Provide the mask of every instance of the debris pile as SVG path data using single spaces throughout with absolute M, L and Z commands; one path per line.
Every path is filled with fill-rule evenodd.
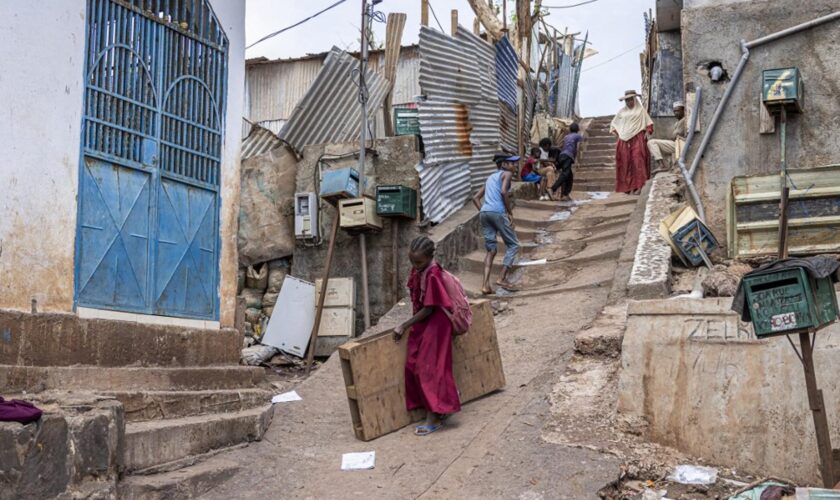
M 289 259 L 284 258 L 245 268 L 240 268 L 238 278 L 238 295 L 244 300 L 245 310 L 244 315 L 245 321 L 243 334 L 247 337 L 261 338 L 278 298 L 280 290 L 290 268 Z

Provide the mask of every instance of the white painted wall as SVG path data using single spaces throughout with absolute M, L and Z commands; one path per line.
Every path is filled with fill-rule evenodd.
M 222 326 L 232 327 L 234 323 L 235 306 L 237 289 L 236 278 L 238 267 L 237 235 L 240 200 L 240 152 L 244 103 L 245 67 L 245 2 L 241 0 L 211 0 L 214 10 L 229 39 L 228 88 L 225 141 L 222 155 L 222 183 L 221 188 L 222 204 L 220 213 L 221 217 L 220 321 Z
M 32 297 L 37 298 L 40 311 L 71 311 L 73 299 L 73 268 L 83 83 L 86 2 L 82 0 L 67 0 L 49 3 L 0 0 L 0 105 L 0 308 L 29 309 Z
M 68 312 L 73 310 L 73 280 L 80 137 L 83 88 L 86 0 L 65 0 L 49 3 L 0 0 L 0 98 L 0 308 L 30 310 L 32 297 L 38 301 L 39 310 Z M 232 326 L 235 306 L 237 260 L 236 239 L 239 204 L 239 155 L 244 92 L 244 32 L 245 2 L 232 0 L 210 0 L 230 42 L 225 144 L 223 149 L 222 170 L 220 317 L 223 326 Z

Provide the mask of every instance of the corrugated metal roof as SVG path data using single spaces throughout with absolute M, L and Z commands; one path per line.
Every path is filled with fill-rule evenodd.
M 495 44 L 496 51 L 495 55 L 498 95 L 498 99 L 510 106 L 511 110 L 516 111 L 517 107 L 517 91 L 518 59 L 514 48 L 507 37 L 505 36 Z
M 298 105 L 286 124 L 278 135 L 290 144 L 299 152 L 307 145 L 313 144 L 347 142 L 358 138 L 361 128 L 361 112 L 358 100 L 358 76 L 354 77 L 353 72 L 358 69 L 359 61 L 337 48 L 333 48 L 326 60 L 323 68 Z M 388 90 L 387 81 L 379 74 L 366 69 L 365 76 L 369 97 L 367 111 L 371 117 L 381 105 Z
M 457 210 L 464 206 L 470 193 L 470 172 L 468 163 L 453 163 L 429 165 L 422 162 L 416 166 L 420 178 L 421 190 L 421 199 L 424 213 L 433 223 L 440 223 Z
M 260 155 L 277 148 L 283 146 L 283 141 L 279 139 L 276 135 L 269 130 L 254 123 L 251 127 L 249 135 L 243 140 L 241 148 L 241 159 L 244 160 Z
M 573 88 L 575 79 L 576 69 L 571 63 L 571 57 L 561 53 L 559 57 L 562 57 L 559 67 L 559 72 L 552 75 L 551 84 L 552 82 L 550 98 L 552 108 L 556 116 L 567 118 L 574 116 L 574 103 L 571 102 Z

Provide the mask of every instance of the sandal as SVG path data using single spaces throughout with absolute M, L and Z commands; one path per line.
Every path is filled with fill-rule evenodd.
M 420 436 L 426 436 L 432 433 L 437 431 L 443 427 L 443 420 L 439 424 L 429 425 L 423 424 L 425 425 L 420 425 L 416 426 L 415 431 L 415 435 Z
M 504 282 L 497 282 L 496 284 L 500 287 L 506 290 L 513 292 L 519 291 L 518 287 L 512 284 Z

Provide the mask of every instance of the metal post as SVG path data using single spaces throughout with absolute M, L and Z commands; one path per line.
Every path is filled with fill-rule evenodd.
M 392 242 L 392 278 L 393 302 L 397 303 L 400 298 L 399 273 L 399 232 L 400 222 L 399 218 L 395 217 L 391 218 Z
M 804 332 L 799 335 L 809 404 L 813 414 L 817 442 L 821 465 L 821 474 L 825 488 L 832 488 L 835 483 L 832 450 L 828 423 L 822 391 L 817 388 L 813 358 L 813 347 L 809 332 Z
M 780 210 L 779 237 L 779 258 L 783 259 L 788 257 L 787 233 L 788 233 L 788 220 L 787 213 L 789 197 L 789 189 L 787 183 L 786 154 L 786 109 L 782 105 L 780 120 Z
M 367 5 L 367 0 L 362 0 L 362 10 L 360 64 L 360 87 L 361 121 L 359 164 L 359 171 L 360 193 L 364 198 L 366 185 L 366 175 L 365 168 L 366 162 L 367 124 L 367 90 L 365 82 L 365 75 L 368 59 L 368 46 L 367 35 L 369 20 Z M 364 324 L 367 330 L 370 326 L 369 295 L 366 243 L 366 234 L 360 233 L 359 238 L 361 261 L 363 302 Z

